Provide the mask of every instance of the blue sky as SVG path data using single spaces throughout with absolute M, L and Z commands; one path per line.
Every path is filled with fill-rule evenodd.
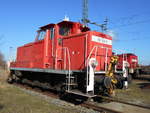
M 4 54 L 6 59 L 8 59 L 9 53 L 9 48 L 13 46 L 12 53 L 14 54 L 17 47 L 22 45 L 26 43 L 34 41 L 36 35 L 36 31 L 39 27 L 49 23 L 55 23 L 60 22 L 67 14 L 71 21 L 80 21 L 82 17 L 82 0 L 0 0 L 0 50 Z M 150 26 L 150 0 L 89 0 L 89 20 L 99 23 L 103 23 L 103 20 L 107 17 L 109 20 L 108 26 L 108 30 L 113 34 L 113 49 L 120 49 L 130 53 L 133 52 L 138 55 L 141 64 L 150 64 L 150 30 L 149 32 Z M 100 28 L 92 26 L 90 26 L 94 29 L 100 31 Z

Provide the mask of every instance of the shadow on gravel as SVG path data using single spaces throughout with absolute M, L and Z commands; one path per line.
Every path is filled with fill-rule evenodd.
M 0 104 L 0 110 L 3 109 L 4 106 Z
M 67 94 L 62 98 L 60 98 L 60 99 L 73 104 L 78 105 L 83 104 L 85 102 L 92 102 L 95 101 L 93 102 L 103 103 L 107 103 L 112 102 L 110 100 L 99 97 L 89 98 L 77 95 L 71 94 Z
M 150 83 L 148 82 L 146 83 L 140 83 L 138 84 L 141 89 L 150 89 Z
M 87 99 L 87 98 L 84 97 L 71 94 L 65 94 L 64 96 L 60 98 L 60 99 L 73 104 L 78 105 L 83 103 L 88 100 Z
M 149 77 L 138 77 L 134 79 L 141 80 L 146 80 L 150 81 L 150 76 L 150 75 L 146 75 L 149 76 Z

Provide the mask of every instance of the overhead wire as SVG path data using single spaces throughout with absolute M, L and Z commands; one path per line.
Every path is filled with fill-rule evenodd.
M 116 20 L 116 22 L 114 21 L 109 21 L 109 25 L 110 25 L 109 29 L 117 29 L 120 30 L 118 29 L 126 27 L 136 25 L 147 23 L 149 23 L 150 22 L 150 18 L 146 18 L 145 20 L 145 17 L 143 17 L 144 19 L 141 20 L 142 16 L 146 15 L 148 13 L 143 13 L 141 14 L 135 14 L 130 16 L 124 17 L 122 17 Z M 135 31 L 137 32 L 133 34 L 138 36 L 136 36 L 137 38 L 126 39 L 124 40 L 120 39 L 122 40 L 118 39 L 113 40 L 116 41 L 132 41 L 133 40 L 134 41 L 143 40 L 143 38 L 143 37 L 147 37 L 148 38 L 144 38 L 144 40 L 146 40 L 150 39 L 150 36 L 144 36 L 146 34 L 142 34 L 144 35 L 140 37 L 139 36 L 138 34 L 142 32 L 140 31 Z

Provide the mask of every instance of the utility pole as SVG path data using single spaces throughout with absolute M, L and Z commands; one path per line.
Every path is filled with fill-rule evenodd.
M 91 22 L 88 18 L 88 0 L 82 0 L 83 4 L 82 18 L 82 24 L 83 22 L 84 26 L 88 26 L 88 22 L 89 24 L 93 24 L 101 28 L 102 32 L 108 31 L 107 30 L 108 18 L 105 19 L 103 24 L 98 24 L 95 22 Z
M 108 18 L 105 18 L 104 23 L 103 25 L 102 23 L 102 32 L 107 31 L 108 27 L 107 29 L 108 22 Z
M 82 19 L 83 24 L 86 26 L 88 25 L 88 0 L 83 0 L 83 6 Z

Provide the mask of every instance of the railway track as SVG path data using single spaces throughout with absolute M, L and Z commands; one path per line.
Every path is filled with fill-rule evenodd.
M 29 90 L 37 92 L 47 96 L 49 96 L 53 98 L 58 99 L 59 97 L 57 93 L 58 92 L 53 92 L 55 91 L 51 92 L 47 90 L 44 90 L 40 88 L 35 87 L 31 87 L 31 86 L 25 84 L 21 84 L 13 83 L 15 86 L 26 89 L 27 90 Z
M 81 106 L 92 109 L 101 113 L 123 113 L 112 109 L 110 109 L 103 107 L 97 106 L 91 103 L 86 102 L 82 104 L 81 105 Z
M 122 99 L 114 98 L 107 97 L 101 96 L 97 96 L 99 97 L 109 101 L 120 103 L 129 105 L 138 107 L 146 109 L 150 109 L 150 107 L 149 106 L 145 106 L 137 104 L 131 103 L 124 101 L 120 100 Z
M 107 108 L 105 107 L 99 106 L 94 103 L 87 101 L 82 102 L 84 103 L 79 104 L 80 106 L 85 107 L 91 109 L 92 109 L 101 113 L 121 113 L 121 112 L 116 110 Z M 14 83 L 15 86 L 29 90 L 31 90 L 42 94 L 53 98 L 58 99 L 60 98 L 57 92 L 51 92 L 47 90 L 43 90 L 39 88 L 35 87 L 34 88 L 29 86 L 29 85 L 20 84 Z M 101 96 L 98 96 L 98 98 L 102 98 L 111 102 L 115 102 L 129 105 L 138 107 L 146 109 L 150 109 L 150 107 L 146 106 L 144 106 L 140 105 L 127 102 L 123 101 L 113 98 Z M 71 101 L 66 101 L 69 102 Z

